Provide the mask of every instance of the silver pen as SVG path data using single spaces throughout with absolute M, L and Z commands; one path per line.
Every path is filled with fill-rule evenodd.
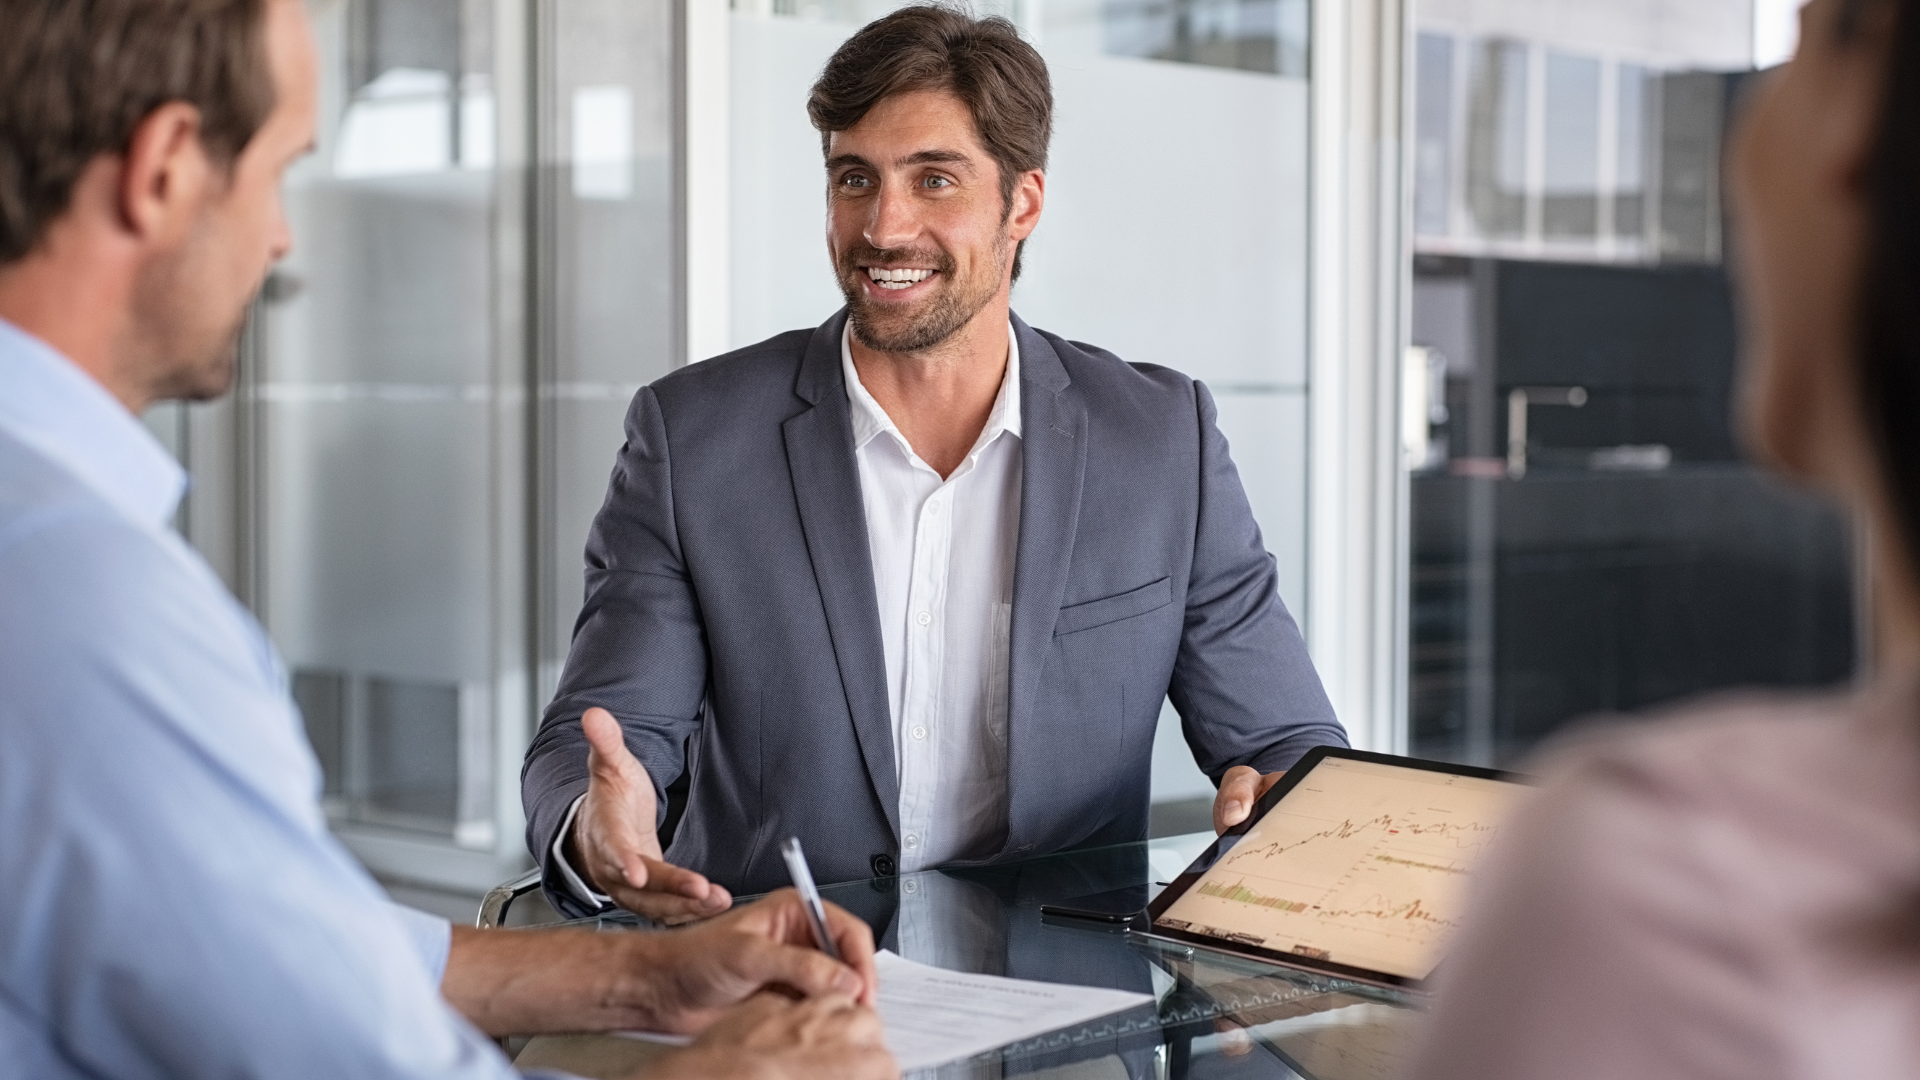
M 799 837 L 791 837 L 782 844 L 782 854 L 793 882 L 800 895 L 812 925 L 817 944 L 821 951 L 836 962 L 841 960 L 829 932 L 820 895 L 802 850 Z

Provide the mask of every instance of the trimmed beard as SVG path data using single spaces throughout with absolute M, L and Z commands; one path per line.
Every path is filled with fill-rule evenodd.
M 860 245 L 841 254 L 838 279 L 848 306 L 852 333 L 863 346 L 884 353 L 913 353 L 935 348 L 963 327 L 991 301 L 1005 277 L 1009 245 L 1003 240 L 998 246 L 992 274 L 971 290 L 954 277 L 954 260 L 944 252 L 902 248 L 882 250 Z M 865 293 L 861 263 L 908 262 L 933 265 L 944 282 L 940 290 L 912 310 L 881 313 Z

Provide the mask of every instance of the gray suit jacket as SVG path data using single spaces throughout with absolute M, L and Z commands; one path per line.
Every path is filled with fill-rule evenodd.
M 817 329 L 797 331 L 670 374 L 638 392 L 626 419 L 626 440 L 586 546 L 586 598 L 559 688 L 528 751 L 522 776 L 530 849 L 558 882 L 548 852 L 569 804 L 587 788 L 586 748 L 578 717 L 590 705 L 609 709 L 660 789 L 690 769 L 686 811 L 666 856 L 742 893 L 787 883 L 777 843 L 798 834 L 822 883 L 891 873 L 898 857 L 898 790 L 881 634 L 840 351 L 844 310 Z M 1204 386 L 1170 369 L 1125 363 L 1107 352 L 1032 329 L 1015 317 L 1021 355 L 1023 475 L 1008 667 L 1009 834 L 994 861 L 1145 838 L 1152 743 L 1163 697 L 1171 697 L 1198 763 L 1214 780 L 1235 764 L 1280 771 L 1313 746 L 1346 741 L 1277 588 L 1273 559 L 1265 550 Z

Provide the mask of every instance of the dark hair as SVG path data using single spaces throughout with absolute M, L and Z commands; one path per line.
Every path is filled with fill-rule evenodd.
M 1012 192 L 1021 173 L 1046 168 L 1052 125 L 1053 98 L 1046 63 L 1009 21 L 999 17 L 975 18 L 944 6 L 918 5 L 902 8 L 861 28 L 836 51 L 811 89 L 807 107 L 810 119 L 821 135 L 824 154 L 832 133 L 849 130 L 886 96 L 927 89 L 952 92 L 968 106 L 979 138 L 998 166 L 1004 208 L 1010 214 Z M 1024 240 L 1016 252 L 1012 275 L 1018 279 Z
M 1877 132 L 1866 175 L 1869 226 L 1859 308 L 1858 376 L 1862 410 L 1911 567 L 1920 571 L 1920 121 L 1920 14 L 1911 0 L 1893 3 L 1891 41 L 1886 56 Z M 1840 13 L 1839 32 L 1850 37 L 1873 0 L 1851 0 Z
M 124 153 L 138 125 L 159 106 L 179 100 L 199 109 L 201 143 L 215 160 L 226 165 L 245 147 L 273 109 L 275 94 L 265 43 L 266 0 L 0 0 L 0 266 L 21 259 L 39 243 L 50 223 L 66 210 L 79 175 L 97 155 Z

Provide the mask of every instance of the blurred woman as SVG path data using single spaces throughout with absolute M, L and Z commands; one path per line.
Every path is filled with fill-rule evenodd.
M 1485 867 L 1473 911 L 1440 975 L 1440 991 L 1414 1077 L 1478 1079 L 1920 1077 L 1920 0 L 1813 0 L 1803 11 L 1798 56 L 1756 89 L 1729 154 L 1747 332 L 1741 412 L 1750 446 L 1773 470 L 1827 492 L 1855 515 L 1871 549 L 1872 647 L 1868 680 L 1848 694 L 1730 698 L 1692 707 L 1653 727 L 1590 735 L 1551 754 L 1538 771 L 1548 779 Z

